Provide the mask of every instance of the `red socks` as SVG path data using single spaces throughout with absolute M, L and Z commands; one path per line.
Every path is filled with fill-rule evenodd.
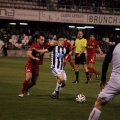
M 30 81 L 24 80 L 22 87 L 22 93 L 23 95 L 26 90 L 27 85 L 28 87 L 28 82 Z

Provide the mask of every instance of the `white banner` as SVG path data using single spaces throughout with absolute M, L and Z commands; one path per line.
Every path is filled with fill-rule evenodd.
M 104 15 L 92 14 L 88 14 L 88 19 L 87 23 L 89 24 L 93 24 L 104 25 L 119 25 L 120 27 L 120 16 L 110 15 Z
M 14 19 L 24 20 L 28 20 L 39 21 L 39 11 L 31 10 L 22 10 L 16 9 L 15 11 L 15 15 Z
M 29 10 L 14 9 L 0 8 L 0 19 L 8 19 L 23 20 L 40 21 L 50 22 L 54 22 L 71 23 L 84 24 L 101 25 L 115 25 L 120 26 L 120 16 L 114 15 L 108 15 L 92 14 L 79 13 L 65 12 L 48 11 Z
M 0 8 L 0 18 L 7 19 L 14 19 L 15 11 L 16 10 L 12 9 Z
M 53 12 L 47 11 L 41 11 L 40 14 L 40 21 L 45 21 L 54 22 L 58 22 L 73 23 L 86 23 L 87 21 L 87 15 L 85 14 L 78 13 L 64 12 L 55 12 L 51 11 Z

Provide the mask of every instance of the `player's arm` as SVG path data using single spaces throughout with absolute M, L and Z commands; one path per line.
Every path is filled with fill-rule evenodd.
M 41 49 L 39 50 L 34 48 L 34 50 L 42 54 L 49 51 L 47 50 L 49 49 Z
M 103 54 L 103 53 L 99 45 L 97 45 L 98 50 L 101 55 Z
M 32 50 L 28 50 L 27 53 L 28 56 L 33 59 L 39 61 L 39 58 L 38 57 L 34 57 L 32 54 Z
M 65 59 L 67 59 L 70 54 L 71 56 L 71 51 L 67 48 L 66 49 Z
M 58 41 L 57 40 L 53 40 L 49 42 L 50 46 L 54 46 L 58 44 Z
M 102 72 L 100 85 L 100 89 L 101 89 L 105 86 L 106 82 L 106 76 L 109 65 L 110 62 L 112 58 L 112 54 L 115 47 L 115 45 L 113 46 L 111 46 L 104 59 L 102 66 Z

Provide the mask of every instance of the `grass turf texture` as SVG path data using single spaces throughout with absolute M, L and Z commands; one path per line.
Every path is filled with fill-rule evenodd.
M 25 77 L 24 67 L 27 60 L 27 58 L 5 57 L 0 57 L 0 120 L 74 120 L 87 120 L 90 113 L 93 107 L 95 101 L 99 92 L 99 80 L 95 80 L 95 74 L 91 83 L 91 84 L 86 85 L 85 82 L 86 81 L 85 74 L 83 70 L 82 66 L 80 66 L 80 83 L 78 84 L 74 84 L 72 83 L 75 79 L 74 71 L 72 71 L 70 66 L 68 63 L 65 69 L 68 77 L 67 86 L 61 91 L 59 100 L 54 100 L 50 98 L 50 95 L 54 89 L 56 85 L 56 80 L 52 73 L 50 69 L 50 59 L 44 59 L 44 63 L 40 68 L 40 75 L 37 82 L 37 85 L 33 87 L 30 91 L 31 96 L 24 96 L 23 98 L 19 98 L 18 95 L 21 90 L 21 86 L 23 81 Z M 120 107 L 120 99 L 118 96 L 113 102 L 108 104 L 107 106 L 103 108 L 100 120 L 118 120 L 120 119 L 119 115 Z M 85 95 L 87 99 L 85 103 L 84 104 L 80 104 L 75 101 L 76 96 L 81 93 Z M 97 61 L 94 67 L 97 70 L 101 73 L 101 71 L 102 61 Z M 108 79 L 111 71 L 111 68 L 110 66 L 107 76 Z M 99 78 L 100 80 L 100 75 Z

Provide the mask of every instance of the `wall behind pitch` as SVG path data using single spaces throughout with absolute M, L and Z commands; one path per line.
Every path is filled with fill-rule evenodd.
M 8 57 L 27 57 L 26 50 L 8 50 Z M 97 60 L 103 60 L 105 56 L 105 54 L 102 55 L 98 54 L 97 55 Z M 50 58 L 50 53 L 45 53 L 44 58 Z M 2 49 L 1 51 L 0 49 L 0 56 L 4 56 Z

